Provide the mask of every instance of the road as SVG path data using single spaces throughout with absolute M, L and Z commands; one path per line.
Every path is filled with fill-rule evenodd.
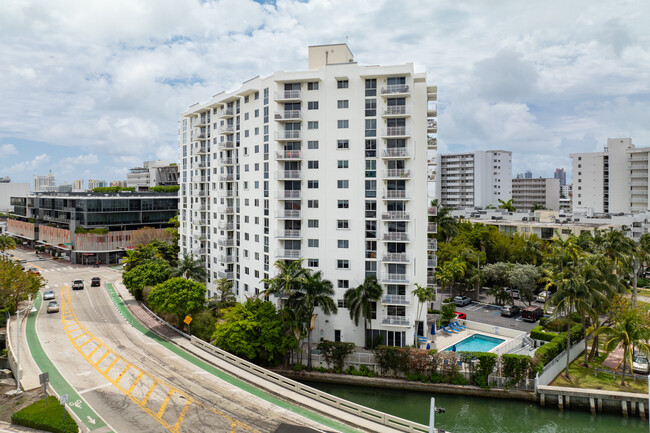
M 60 313 L 48 314 L 44 305 L 37 315 L 35 327 L 44 354 L 82 399 L 69 402 L 82 405 L 86 402 L 100 419 L 88 415 L 86 422 L 92 432 L 102 433 L 110 431 L 121 432 L 274 432 L 283 423 L 325 429 L 322 425 L 284 409 L 280 409 L 205 371 L 129 326 L 118 313 L 107 292 L 105 282 L 120 279 L 120 272 L 106 267 L 96 268 L 80 267 L 64 262 L 32 260 L 24 266 L 38 268 L 47 281 L 47 288 L 54 290 L 60 307 Z M 86 283 L 85 290 L 70 290 L 71 280 L 81 277 Z M 102 278 L 102 287 L 90 287 L 90 279 L 96 275 Z M 18 258 L 36 258 L 33 253 L 18 251 L 13 254 Z

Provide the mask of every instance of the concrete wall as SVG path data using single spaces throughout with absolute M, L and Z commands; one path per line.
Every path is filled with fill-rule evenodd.
M 542 385 L 544 386 L 550 384 L 563 370 L 566 366 L 566 350 L 559 355 L 546 365 L 543 371 L 538 378 L 538 385 Z M 582 340 L 571 347 L 569 357 L 571 363 L 584 351 L 584 340 Z
M 10 203 L 10 198 L 13 196 L 20 196 L 29 194 L 30 190 L 30 186 L 29 183 L 0 183 L 0 211 L 13 211 L 13 207 Z

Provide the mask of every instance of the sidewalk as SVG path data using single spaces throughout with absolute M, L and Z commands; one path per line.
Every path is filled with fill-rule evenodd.
M 40 387 L 39 377 L 41 371 L 36 364 L 29 349 L 28 343 L 26 337 L 26 320 L 30 311 L 22 311 L 20 315 L 20 353 L 19 366 L 21 370 L 20 385 L 23 390 L 32 390 Z M 10 343 L 13 354 L 17 356 L 17 338 L 16 315 L 13 315 L 8 323 L 7 330 L 8 343 Z M 26 305 L 22 305 L 23 309 Z

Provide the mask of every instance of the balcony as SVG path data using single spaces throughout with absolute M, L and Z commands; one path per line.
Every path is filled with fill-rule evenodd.
M 276 194 L 276 198 L 279 199 L 300 199 L 301 197 L 301 190 L 285 190 L 281 191 L 277 191 Z
M 275 139 L 278 141 L 302 140 L 302 135 L 300 130 L 285 130 L 283 131 L 276 131 L 275 135 Z
M 409 263 L 410 261 L 410 257 L 408 254 L 404 253 L 385 253 L 382 260 L 385 262 L 402 263 Z
M 224 109 L 219 110 L 217 116 L 221 118 L 228 118 L 234 116 L 234 108 L 222 108 Z
M 208 195 L 208 191 L 204 190 L 198 190 L 200 191 L 196 191 L 195 194 L 196 195 L 200 197 L 206 197 Z
M 437 101 L 437 86 L 427 86 L 427 100 L 430 101 Z
M 437 240 L 435 239 L 429 239 L 427 243 L 427 250 L 432 251 L 437 251 Z
M 275 112 L 275 120 L 279 122 L 300 120 L 302 119 L 302 115 L 301 110 L 287 110 L 283 111 Z
M 437 256 L 433 255 L 435 256 L 428 258 L 427 263 L 427 267 L 430 268 L 436 268 L 437 266 Z
M 201 141 L 205 141 L 208 137 L 206 133 L 202 132 L 203 133 L 196 134 L 194 137 L 195 140 Z
M 437 117 L 437 104 L 433 103 L 435 104 L 430 104 L 427 109 L 427 117 Z
M 382 318 L 382 325 L 388 326 L 411 327 L 411 319 L 407 317 L 403 316 L 393 316 L 387 315 Z
M 234 230 L 235 226 L 233 222 L 220 221 L 218 224 L 218 227 L 219 229 L 229 231 Z
M 207 176 L 198 176 L 193 178 L 193 181 L 197 183 L 204 183 L 209 182 L 209 177 Z
M 410 131 L 411 130 L 404 126 L 398 126 L 394 127 L 387 127 L 386 129 L 382 130 L 382 137 L 407 137 L 411 135 Z
M 276 160 L 301 160 L 301 151 L 299 150 L 286 150 L 282 152 L 276 152 Z
M 430 133 L 437 133 L 437 121 L 434 119 L 428 119 L 427 124 L 427 132 Z
M 276 259 L 299 259 L 301 256 L 301 250 L 293 249 L 278 249 L 280 250 L 276 250 Z
M 381 303 L 387 305 L 405 305 L 407 306 L 411 304 L 410 296 L 402 295 L 390 294 L 386 294 L 381 299 Z
M 208 220 L 206 219 L 199 219 L 194 221 L 197 226 L 206 226 L 208 224 Z
M 207 249 L 205 248 L 199 248 L 194 250 L 194 254 L 199 255 L 206 255 L 207 253 Z
M 410 149 L 409 149 L 405 147 L 399 147 L 395 148 L 391 148 L 385 149 L 382 153 L 382 158 L 410 158 L 411 154 Z
M 200 146 L 200 147 L 196 149 L 195 154 L 198 155 L 204 155 L 210 152 L 209 147 L 205 146 Z
M 218 143 L 218 148 L 222 150 L 225 150 L 234 149 L 234 142 L 232 141 L 223 141 Z
M 404 190 L 387 190 L 389 191 L 384 191 L 383 195 L 383 199 L 389 199 L 396 200 L 400 199 L 407 200 L 409 199 L 407 192 Z
M 281 170 L 276 172 L 275 176 L 277 180 L 283 180 L 287 179 L 291 180 L 296 179 L 301 179 L 302 177 L 302 171 L 300 170 Z
M 301 90 L 285 90 L 281 91 L 275 92 L 275 101 L 282 101 L 286 102 L 293 101 L 302 101 Z
M 410 215 L 408 212 L 400 211 L 387 211 L 389 212 L 382 213 L 382 220 L 388 221 L 405 220 L 410 220 Z
M 235 239 L 233 238 L 223 237 L 218 239 L 219 245 L 225 247 L 231 247 L 235 245 Z
M 397 106 L 389 106 L 385 108 L 381 116 L 385 118 L 392 117 L 401 117 L 410 116 L 410 111 L 406 105 L 399 105 Z
M 427 226 L 427 233 L 431 233 L 433 234 L 437 233 L 437 224 L 435 223 L 429 223 Z
M 384 178 L 393 178 L 406 179 L 411 177 L 411 171 L 406 169 L 387 169 L 389 170 L 385 170 L 383 174 Z
M 387 273 L 382 276 L 382 281 L 386 284 L 396 284 L 394 283 L 403 284 L 409 284 L 409 280 L 406 274 L 401 274 Z
M 277 218 L 284 219 L 300 219 L 301 217 L 301 210 L 285 210 L 287 209 L 280 211 L 277 213 Z
M 230 271 L 228 272 L 219 271 L 217 274 L 218 278 L 221 279 L 226 279 L 230 280 L 234 279 L 234 272 Z
M 407 242 L 409 241 L 409 237 L 407 233 L 403 232 L 392 232 L 388 233 L 384 233 L 383 237 L 383 241 L 403 242 Z
M 397 84 L 395 85 L 389 85 L 385 87 L 382 87 L 381 92 L 382 96 L 395 95 L 406 95 L 410 93 L 410 87 L 405 84 Z
M 427 286 L 434 286 L 435 284 L 435 276 L 431 275 L 428 275 L 427 278 Z
M 232 255 L 225 255 L 221 254 L 223 255 L 219 255 L 218 259 L 220 262 L 228 264 L 236 262 L 235 261 L 235 257 Z
M 218 212 L 224 214 L 231 214 L 235 213 L 235 211 L 234 207 L 219 207 Z
M 435 207 L 429 207 L 428 210 L 428 216 L 436 216 L 437 214 L 437 208 Z
M 233 158 L 223 158 L 219 160 L 219 164 L 222 165 L 234 165 L 235 162 Z
M 234 129 L 234 125 L 223 125 L 218 128 L 218 132 L 221 134 L 233 134 L 235 130 Z
M 232 190 L 222 190 L 221 192 L 220 190 L 218 196 L 224 198 L 233 198 L 237 197 L 237 195 L 236 191 Z
M 302 237 L 301 234 L 301 230 L 278 230 L 276 234 L 276 238 L 283 239 L 298 239 Z
M 209 116 L 205 115 L 200 116 L 194 124 L 193 126 L 196 127 L 205 126 L 208 122 L 209 124 L 210 120 Z
M 202 169 L 208 168 L 208 163 L 206 162 L 200 162 L 198 163 L 197 163 L 196 167 Z
M 235 180 L 235 176 L 234 173 L 226 173 L 228 174 L 223 174 L 219 175 L 219 180 L 222 181 L 233 181 Z
M 436 150 L 437 148 L 437 138 L 433 137 L 428 137 L 427 139 L 427 143 L 428 149 L 432 150 Z

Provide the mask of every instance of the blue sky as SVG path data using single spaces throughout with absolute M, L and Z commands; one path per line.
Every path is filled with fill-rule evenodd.
M 417 70 L 427 72 L 429 83 L 439 85 L 439 143 L 441 152 L 486 149 L 512 150 L 514 173 L 531 169 L 535 176 L 551 176 L 556 166 L 569 169 L 571 152 L 600 150 L 608 137 L 630 136 L 637 146 L 650 146 L 650 30 L 645 22 L 650 13 L 649 2 L 571 1 L 520 2 L 516 1 L 402 1 L 280 0 L 275 2 L 244 0 L 113 0 L 109 2 L 82 2 L 70 0 L 5 0 L 0 3 L 0 100 L 0 176 L 10 175 L 14 181 L 31 182 L 33 175 L 54 172 L 58 182 L 95 178 L 111 181 L 124 178 L 128 169 L 150 159 L 177 159 L 177 117 L 189 106 L 223 90 L 232 90 L 248 78 L 280 70 L 306 70 L 307 45 L 343 42 L 349 36 L 349 45 L 359 64 L 397 64 L 414 61 Z

